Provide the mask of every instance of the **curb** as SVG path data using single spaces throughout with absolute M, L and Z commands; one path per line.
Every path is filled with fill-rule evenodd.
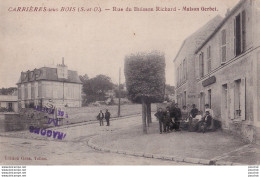
M 164 160 L 179 162 L 183 162 L 195 164 L 206 165 L 222 165 L 220 166 L 226 165 L 230 165 L 228 166 L 235 165 L 242 165 L 242 164 L 225 161 L 219 160 L 211 160 L 195 158 L 188 158 L 190 157 L 185 158 L 174 156 L 157 154 L 153 154 L 141 152 L 136 152 L 120 150 L 113 150 L 105 148 L 102 148 L 97 145 L 93 143 L 93 139 L 98 136 L 100 136 L 101 135 L 97 135 L 93 137 L 87 142 L 87 145 L 93 149 L 98 150 L 104 152 L 114 153 L 138 157 L 150 158 Z

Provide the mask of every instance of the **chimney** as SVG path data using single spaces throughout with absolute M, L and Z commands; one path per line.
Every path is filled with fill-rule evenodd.
M 62 57 L 62 64 L 64 67 L 64 57 Z

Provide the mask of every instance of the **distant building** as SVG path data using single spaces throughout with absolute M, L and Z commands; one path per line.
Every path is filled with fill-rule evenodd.
M 19 107 L 32 107 L 37 105 L 42 106 L 49 104 L 52 104 L 59 107 L 67 106 L 70 107 L 81 107 L 82 103 L 82 99 L 81 95 L 82 89 L 82 83 L 79 78 L 77 71 L 68 70 L 68 67 L 64 63 L 64 59 L 62 64 L 58 64 L 56 68 L 44 67 L 37 69 L 31 70 L 33 71 L 22 72 L 19 80 L 17 84 L 18 88 L 18 101 Z
M 190 106 L 196 102 L 197 96 L 196 88 L 195 67 L 195 52 L 198 47 L 203 43 L 216 28 L 223 18 L 221 16 L 217 16 L 211 20 L 206 24 L 194 33 L 184 40 L 184 41 L 175 58 L 174 57 L 175 75 L 175 79 L 177 82 L 175 89 L 175 94 L 176 98 L 175 101 L 179 104 L 179 108 L 185 105 L 189 107 Z
M 3 108 L 7 111 L 10 112 L 18 112 L 18 98 L 16 94 L 16 96 L 14 95 L 0 95 L 0 109 Z

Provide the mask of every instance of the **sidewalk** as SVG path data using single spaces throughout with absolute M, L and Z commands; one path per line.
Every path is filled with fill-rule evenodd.
M 183 131 L 179 132 L 173 132 L 165 134 L 159 134 L 158 128 L 158 122 L 154 119 L 148 130 L 148 134 L 142 134 L 142 125 L 132 125 L 126 129 L 120 130 L 97 136 L 96 136 L 89 141 L 89 145 L 93 148 L 103 151 L 112 152 L 130 155 L 178 161 L 200 164 L 211 165 L 244 165 L 259 164 L 259 156 L 260 158 L 259 147 L 256 145 L 242 143 L 239 139 L 220 131 L 214 132 L 209 132 L 204 134 L 200 133 Z M 141 123 L 141 117 L 139 116 L 134 118 Z M 122 122 L 123 125 L 128 122 Z
M 59 143 L 65 143 L 68 151 L 71 157 L 75 156 L 73 149 L 82 148 L 80 155 L 88 153 L 88 146 L 109 156 L 114 154 L 125 154 L 129 156 L 138 158 L 142 157 L 157 159 L 163 160 L 162 164 L 167 163 L 167 159 L 169 165 L 175 162 L 181 162 L 178 164 L 189 163 L 204 165 L 244 165 L 259 164 L 260 155 L 258 146 L 251 144 L 245 144 L 239 139 L 220 131 L 207 133 L 204 134 L 200 133 L 183 131 L 181 132 L 173 132 L 165 134 L 159 134 L 159 130 L 158 122 L 153 117 L 153 122 L 148 129 L 148 134 L 143 134 L 142 129 L 142 122 L 141 115 L 137 116 L 114 119 L 111 123 L 111 126 L 100 126 L 97 121 L 81 123 L 58 127 L 54 127 L 50 129 L 66 133 L 66 139 L 58 140 L 51 137 L 43 136 L 34 133 L 30 133 L 29 130 L 18 132 L 10 132 L 0 133 L 0 138 L 5 137 L 13 137 L 31 140 L 40 140 L 39 143 L 43 142 L 52 146 L 52 141 Z M 46 153 L 52 152 L 50 148 L 45 148 Z M 13 147 L 12 142 L 11 142 L 6 143 Z M 127 156 L 121 155 L 123 158 Z M 80 142 L 82 145 L 78 146 Z

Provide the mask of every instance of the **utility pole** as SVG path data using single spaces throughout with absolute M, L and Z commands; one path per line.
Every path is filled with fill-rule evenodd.
M 119 68 L 119 79 L 118 92 L 118 99 L 119 97 L 118 104 L 118 117 L 120 117 L 120 113 L 121 99 L 121 93 L 120 89 L 121 81 L 121 68 Z

